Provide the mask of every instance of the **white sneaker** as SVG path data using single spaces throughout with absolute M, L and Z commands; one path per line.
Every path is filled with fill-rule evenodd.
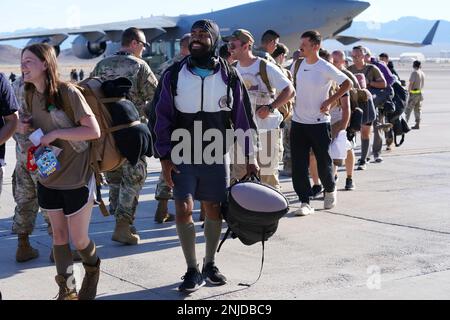
M 301 205 L 301 208 L 294 213 L 296 215 L 294 216 L 300 217 L 307 216 L 315 213 L 315 209 L 313 208 L 308 204 L 305 203 Z
M 324 205 L 324 209 L 326 210 L 330 210 L 336 207 L 337 203 L 337 190 L 331 193 L 329 193 L 325 192 Z

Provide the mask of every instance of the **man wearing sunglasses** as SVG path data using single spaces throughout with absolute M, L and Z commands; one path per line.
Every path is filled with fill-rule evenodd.
M 91 76 L 99 77 L 103 80 L 111 80 L 123 77 L 129 79 L 132 83 L 132 87 L 129 92 L 129 99 L 137 108 L 143 122 L 147 121 L 146 116 L 145 107 L 149 101 L 153 100 L 154 93 L 158 83 L 156 78 L 148 64 L 142 58 L 142 54 L 147 44 L 145 35 L 143 31 L 135 28 L 129 28 L 122 33 L 122 48 L 115 54 L 100 61 L 95 68 Z M 134 167 L 128 160 L 116 171 L 107 173 L 106 178 L 110 188 L 110 211 L 116 218 L 116 226 L 111 240 L 124 244 L 131 245 L 137 245 L 140 239 L 133 225 L 140 192 L 145 182 L 147 174 L 147 167 L 145 157 L 142 157 Z

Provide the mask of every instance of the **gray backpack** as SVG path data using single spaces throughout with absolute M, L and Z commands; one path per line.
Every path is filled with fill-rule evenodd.
M 243 244 L 249 246 L 262 242 L 263 249 L 261 271 L 259 278 L 255 283 L 260 279 L 262 272 L 264 261 L 265 242 L 269 240 L 276 232 L 279 224 L 279 220 L 289 212 L 289 203 L 285 196 L 276 190 L 269 186 L 261 183 L 257 177 L 250 177 L 237 182 L 228 190 L 228 201 L 222 205 L 222 214 L 229 227 L 219 247 L 218 251 L 219 253 L 224 243 L 231 234 L 233 239 L 238 238 Z M 239 284 L 242 286 L 252 286 L 245 284 Z

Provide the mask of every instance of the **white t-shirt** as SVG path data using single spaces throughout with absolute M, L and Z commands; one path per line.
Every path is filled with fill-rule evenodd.
M 349 80 L 347 76 L 336 68 L 331 64 L 322 59 L 314 64 L 308 64 L 305 59 L 301 65 L 297 74 L 296 82 L 297 86 L 296 91 L 297 93 L 294 111 L 293 121 L 302 124 L 313 124 L 330 123 L 331 117 L 320 112 L 322 103 L 329 98 L 329 93 L 333 80 L 341 86 L 345 80 Z M 292 67 L 291 73 L 295 71 L 295 63 Z
M 255 114 L 256 108 L 260 105 L 270 105 L 275 99 L 284 89 L 290 85 L 290 81 L 277 66 L 267 61 L 267 71 L 268 79 L 272 88 L 276 90 L 275 96 L 269 92 L 267 87 L 262 79 L 260 75 L 260 64 L 263 59 L 261 58 L 257 58 L 258 60 L 248 67 L 242 67 L 239 61 L 236 67 L 243 79 L 245 85 L 249 93 L 253 111 L 255 115 L 255 122 L 257 123 L 258 129 L 262 129 L 269 130 L 278 128 L 283 119 L 282 114 L 277 110 L 266 119 L 261 119 Z

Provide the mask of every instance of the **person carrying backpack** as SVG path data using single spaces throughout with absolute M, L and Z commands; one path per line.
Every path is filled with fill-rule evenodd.
M 352 56 L 354 63 L 347 69 L 354 74 L 363 74 L 367 85 L 367 89 L 385 89 L 387 86 L 387 82 L 379 68 L 366 62 L 365 58 L 366 50 L 361 46 L 355 46 L 352 51 Z M 367 161 L 370 144 L 370 135 L 375 118 L 371 121 L 363 124 L 361 130 L 361 157 L 358 162 L 358 170 L 367 170 Z M 375 127 L 374 134 L 374 145 L 379 147 L 373 148 L 376 149 L 381 150 L 382 143 L 381 136 Z M 374 154 L 375 161 L 381 156 L 378 154 Z
M 93 77 L 98 77 L 103 80 L 112 80 L 123 77 L 131 81 L 132 86 L 128 94 L 128 98 L 137 108 L 142 122 L 146 122 L 146 104 L 153 99 L 154 93 L 158 83 L 156 78 L 149 66 L 141 57 L 146 45 L 146 40 L 145 35 L 141 30 L 134 28 L 129 28 L 123 32 L 122 39 L 122 49 L 115 54 L 100 61 L 96 66 L 91 75 Z M 109 194 L 110 198 L 110 210 L 116 219 L 116 225 L 112 236 L 112 240 L 126 245 L 138 245 L 140 238 L 134 226 L 135 217 L 140 193 L 144 185 L 147 175 L 147 166 L 145 157 L 141 157 L 136 165 L 133 165 L 127 160 L 119 169 L 105 174 L 110 190 Z M 168 217 L 167 211 L 162 214 L 168 219 L 173 220 L 173 217 Z
M 190 56 L 168 68 L 162 76 L 153 104 L 154 119 L 150 116 L 150 123 L 155 137 L 154 146 L 155 156 L 161 159 L 164 177 L 168 185 L 173 188 L 176 207 L 176 222 L 178 235 L 188 269 L 179 288 L 180 292 L 191 293 L 205 285 L 205 280 L 214 285 L 224 285 L 228 280 L 221 274 L 215 263 L 215 254 L 219 244 L 222 227 L 221 203 L 226 201 L 229 182 L 229 164 L 226 158 L 227 146 L 222 142 L 213 160 L 203 156 L 207 150 L 204 134 L 211 129 L 225 139 L 228 129 L 248 131 L 256 129 L 246 90 L 235 69 L 215 54 L 220 38 L 219 26 L 211 20 L 199 20 L 191 27 Z M 206 244 L 206 253 L 202 273 L 198 266 L 195 246 L 196 240 L 196 231 L 192 218 L 193 200 L 202 201 L 206 210 L 206 219 L 204 229 Z M 247 174 L 258 174 L 258 168 L 249 148 L 245 148 L 247 158 Z M 179 148 L 186 144 L 186 148 L 182 149 L 182 157 Z M 251 140 L 245 146 L 254 145 Z
M 12 232 L 18 235 L 18 246 L 16 252 L 16 262 L 23 263 L 35 259 L 39 257 L 39 251 L 31 246 L 29 239 L 29 235 L 33 233 L 39 208 L 37 190 L 37 186 L 39 175 L 37 171 L 29 170 L 29 156 L 28 149 L 32 147 L 32 143 L 29 139 L 31 132 L 24 134 L 16 132 L 13 137 L 16 142 L 16 164 L 12 178 L 12 188 L 14 200 L 16 204 L 13 220 Z M 12 85 L 16 97 L 19 103 L 19 118 L 18 131 L 24 131 L 20 128 L 24 125 L 28 127 L 31 120 L 31 116 L 27 110 L 25 95 L 25 84 L 21 76 Z M 51 224 L 47 212 L 42 210 L 43 217 L 48 226 L 47 230 L 50 236 L 52 235 Z M 75 261 L 80 261 L 81 258 L 76 250 L 71 250 Z M 50 261 L 54 262 L 53 250 L 51 250 Z
M 280 150 L 282 145 L 281 136 L 281 126 L 283 122 L 287 117 L 289 111 L 281 109 L 294 97 L 295 93 L 293 84 L 278 66 L 259 57 L 254 56 L 252 52 L 252 47 L 254 44 L 254 39 L 252 35 L 249 31 L 243 29 L 239 29 L 234 31 L 232 35 L 228 37 L 232 58 L 238 61 L 236 67 L 243 78 L 251 99 L 253 112 L 255 113 L 255 121 L 258 127 L 258 133 L 261 144 L 261 148 L 258 154 L 259 165 L 261 168 L 261 181 L 266 184 L 271 186 L 277 190 L 281 190 L 278 171 L 281 153 Z M 245 171 L 242 165 L 233 165 L 233 179 L 241 180 L 245 174 Z
M 101 132 L 95 116 L 81 92 L 73 84 L 61 82 L 58 76 L 56 55 L 53 47 L 46 44 L 33 44 L 23 49 L 21 65 L 25 83 L 25 95 L 32 97 L 27 102 L 27 108 L 32 117 L 32 122 L 22 126 L 22 135 L 33 129 L 41 129 L 44 135 L 40 139 L 40 147 L 34 153 L 35 162 L 39 167 L 38 198 L 39 206 L 48 212 L 53 230 L 53 249 L 57 272 L 56 281 L 59 287 L 58 300 L 93 300 L 96 296 L 101 261 L 97 255 L 95 243 L 89 238 L 88 232 L 96 190 L 94 173 L 90 164 L 90 149 L 78 150 L 73 145 L 100 138 Z M 73 259 L 69 244 L 69 234 L 75 248 L 79 251 L 86 272 L 81 289 L 77 295 L 73 269 Z M 61 128 L 53 115 L 57 111 L 61 121 L 63 114 L 67 119 L 72 112 L 75 125 L 71 128 Z M 63 99 L 71 100 L 70 110 L 63 107 Z M 55 147 L 61 151 L 59 155 L 55 154 Z

